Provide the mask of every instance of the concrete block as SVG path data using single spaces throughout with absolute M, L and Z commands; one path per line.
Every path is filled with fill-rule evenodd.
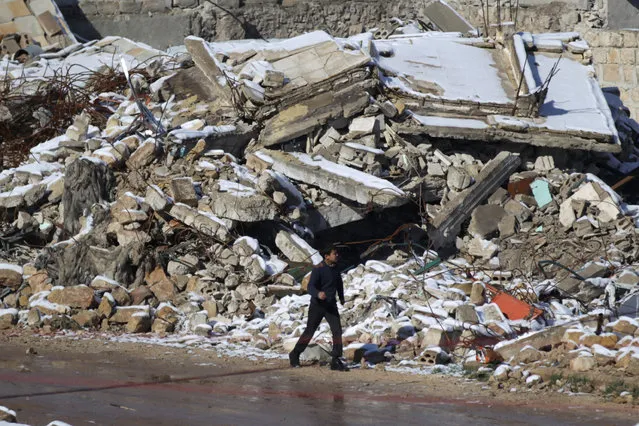
M 461 191 L 469 187 L 472 183 L 472 178 L 465 169 L 458 167 L 449 167 L 447 175 L 447 184 L 450 189 L 456 191 Z
M 477 207 L 472 213 L 471 220 L 468 231 L 471 235 L 482 238 L 491 237 L 497 233 L 499 228 L 499 224 L 503 217 L 507 214 L 503 207 L 499 205 L 493 205 L 489 204 Z
M 198 197 L 195 191 L 192 179 L 188 177 L 184 177 L 180 178 L 176 178 L 171 181 L 171 189 L 174 200 L 178 203 L 183 203 L 187 205 L 193 206 L 197 206 Z
M 621 77 L 619 66 L 615 64 L 607 64 L 603 66 L 603 73 L 602 78 L 604 82 L 616 83 L 620 81 L 620 75 Z

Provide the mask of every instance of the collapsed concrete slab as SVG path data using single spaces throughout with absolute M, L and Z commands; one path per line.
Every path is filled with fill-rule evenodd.
M 273 170 L 281 173 L 291 179 L 316 186 L 330 193 L 339 195 L 347 199 L 363 205 L 372 205 L 380 207 L 389 207 L 403 205 L 409 200 L 404 192 L 388 181 L 326 160 L 320 156 L 312 157 L 306 154 L 298 153 L 289 153 L 267 150 L 260 150 L 252 155 L 269 164 Z
M 373 60 L 380 70 L 384 89 L 400 98 L 412 115 L 412 119 L 395 126 L 396 132 L 406 138 L 427 136 L 431 138 L 496 142 L 509 142 L 560 148 L 618 153 L 622 151 L 621 142 L 609 107 L 594 75 L 592 67 L 584 64 L 584 55 L 565 52 L 561 57 L 561 67 L 556 67 L 560 57 L 556 54 L 538 51 L 537 47 L 525 41 L 537 39 L 532 35 L 525 33 L 508 36 L 505 46 L 479 38 L 464 38 L 456 34 L 440 34 L 436 37 L 428 33 L 394 39 L 373 41 Z M 543 37 L 563 46 L 562 34 Z
M 461 193 L 454 199 L 447 204 L 431 223 L 432 228 L 429 234 L 432 244 L 437 248 L 450 244 L 459 233 L 461 225 L 472 213 L 474 209 L 491 196 L 498 187 L 517 169 L 521 161 L 519 157 L 507 152 L 501 152 L 482 169 L 475 184 Z
M 300 102 L 281 111 L 265 123 L 264 129 L 260 135 L 259 141 L 260 145 L 267 147 L 291 140 L 309 133 L 319 126 L 325 124 L 330 120 L 350 117 L 364 110 L 369 105 L 369 95 L 365 90 L 367 83 L 361 83 L 337 92 L 326 92 Z

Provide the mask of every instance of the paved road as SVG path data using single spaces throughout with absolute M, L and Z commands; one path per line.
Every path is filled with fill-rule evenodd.
M 24 352 L 0 347 L 0 404 L 18 411 L 18 420 L 33 425 L 44 425 L 55 419 L 75 425 L 259 425 L 282 424 L 309 425 L 363 425 L 386 424 L 447 425 L 566 425 L 635 424 L 611 417 L 614 413 L 562 410 L 499 405 L 487 406 L 472 400 L 448 399 L 406 395 L 402 390 L 377 392 L 374 385 L 361 391 L 341 384 L 309 383 L 309 378 L 278 366 L 252 369 L 250 364 L 228 367 L 204 363 L 187 366 L 176 362 L 140 358 L 122 359 L 117 352 L 105 352 L 103 356 L 51 353 L 25 356 Z

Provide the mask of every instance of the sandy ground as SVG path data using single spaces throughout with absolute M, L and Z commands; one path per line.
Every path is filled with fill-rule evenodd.
M 311 366 L 292 370 L 284 360 L 251 361 L 240 358 L 221 357 L 213 350 L 178 348 L 144 344 L 111 342 L 98 339 L 50 338 L 37 336 L 26 330 L 0 331 L 0 404 L 18 411 L 18 420 L 36 425 L 57 419 L 74 424 L 113 424 L 115 410 L 118 424 L 174 424 L 179 419 L 188 419 L 185 424 L 245 424 L 257 421 L 264 424 L 316 423 L 331 424 L 356 424 L 365 419 L 368 424 L 394 420 L 406 424 L 496 424 L 608 424 L 633 425 L 639 422 L 639 408 L 605 402 L 592 395 L 574 396 L 523 389 L 513 392 L 508 389 L 499 390 L 474 380 L 440 375 L 411 375 L 384 371 L 380 369 L 353 370 L 346 373 L 330 371 L 327 367 Z M 219 411 L 221 401 L 225 410 Z

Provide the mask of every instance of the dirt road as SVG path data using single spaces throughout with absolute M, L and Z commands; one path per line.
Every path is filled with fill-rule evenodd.
M 254 362 L 236 358 L 220 358 L 212 350 L 194 350 L 147 345 L 106 342 L 99 340 L 43 339 L 24 334 L 14 336 L 0 335 L 0 404 L 17 411 L 19 422 L 42 426 L 56 419 L 75 425 L 129 425 L 296 424 L 313 425 L 365 424 L 510 425 L 635 425 L 639 419 L 635 408 L 612 404 L 601 404 L 587 396 L 580 397 L 531 393 L 524 390 L 514 393 L 483 389 L 484 384 L 459 378 L 435 376 L 415 376 L 372 370 L 345 373 L 331 372 L 328 368 L 312 366 L 295 370 L 288 368 L 284 360 Z M 30 347 L 36 354 L 26 354 Z

